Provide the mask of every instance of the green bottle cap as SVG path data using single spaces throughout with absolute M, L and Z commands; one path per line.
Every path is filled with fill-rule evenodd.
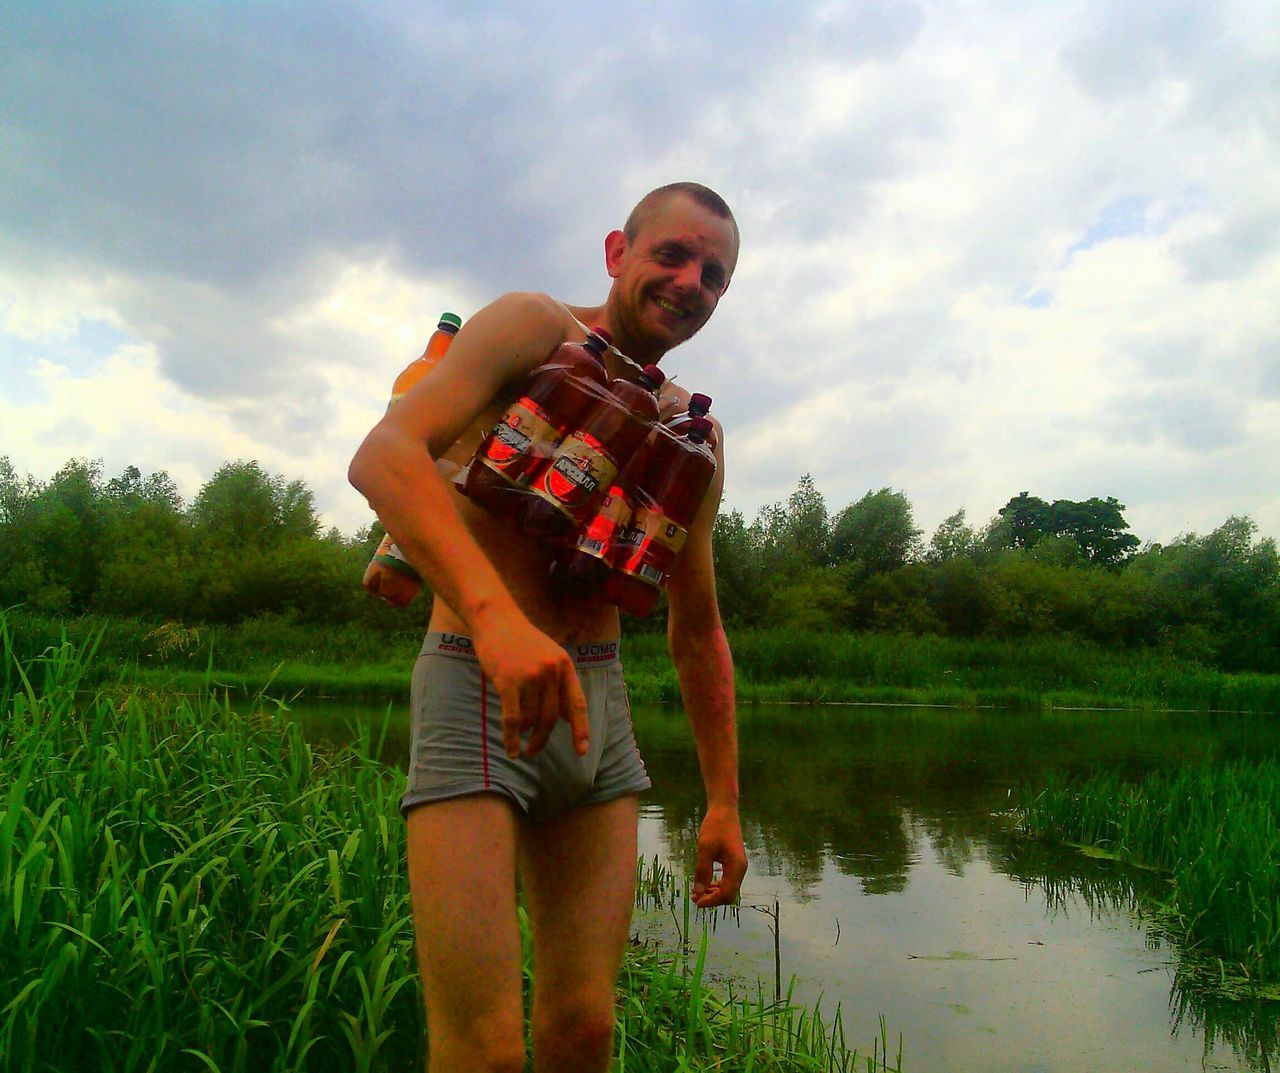
M 451 312 L 443 312 L 438 323 L 438 328 L 444 330 L 456 333 L 460 328 L 462 324 L 461 318 L 457 315 Z

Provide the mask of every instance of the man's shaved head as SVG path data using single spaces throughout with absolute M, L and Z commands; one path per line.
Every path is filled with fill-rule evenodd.
M 675 182 L 658 188 L 648 193 L 639 201 L 626 220 L 623 232 L 628 241 L 633 241 L 653 212 L 672 196 L 684 194 L 718 217 L 728 220 L 732 224 L 735 246 L 739 243 L 739 233 L 736 221 L 728 205 L 720 195 L 704 185 L 694 182 Z

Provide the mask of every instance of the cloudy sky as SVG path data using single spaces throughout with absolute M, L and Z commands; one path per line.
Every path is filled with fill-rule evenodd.
M 961 506 L 978 525 L 1021 490 L 1052 499 L 1116 495 L 1140 538 L 1163 541 L 1249 513 L 1267 535 L 1280 535 L 1280 32 L 1274 1 L 876 0 L 603 5 L 258 2 L 9 2 L 0 9 L 0 455 L 42 480 L 75 455 L 102 459 L 108 477 L 128 466 L 168 470 L 189 498 L 224 460 L 251 458 L 314 489 L 324 520 L 351 534 L 371 517 L 344 477 L 348 457 L 382 410 L 395 373 L 419 353 L 441 309 L 468 315 L 505 290 L 538 289 L 584 304 L 605 296 L 601 240 L 649 187 L 692 178 L 717 188 L 734 207 L 744 239 L 737 275 L 711 325 L 663 364 L 689 388 L 711 393 L 728 437 L 726 503 L 747 513 L 789 494 L 808 471 L 834 510 L 884 485 L 906 492 L 926 533 Z

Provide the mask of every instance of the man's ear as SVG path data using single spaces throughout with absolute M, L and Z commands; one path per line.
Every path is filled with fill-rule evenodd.
M 620 274 L 622 261 L 628 245 L 626 237 L 622 231 L 614 230 L 607 235 L 604 241 L 605 260 L 608 274 L 611 278 L 615 278 Z

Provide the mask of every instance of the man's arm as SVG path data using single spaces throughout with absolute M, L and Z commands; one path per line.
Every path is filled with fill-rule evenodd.
M 504 746 L 513 758 L 521 753 L 520 733 L 533 728 L 530 751 L 537 752 L 561 714 L 570 722 L 579 755 L 586 753 L 588 730 L 585 701 L 567 652 L 528 621 L 494 568 L 459 518 L 434 462 L 506 387 L 525 378 L 564 338 L 563 315 L 549 297 L 514 293 L 498 300 L 468 320 L 440 364 L 387 412 L 362 443 L 350 465 L 349 480 L 362 492 L 403 553 L 434 590 L 468 625 L 478 658 L 502 700 Z
M 747 867 L 738 809 L 738 756 L 732 659 L 716 601 L 711 534 L 723 487 L 723 461 L 696 517 L 668 585 L 668 641 L 695 742 L 707 797 L 707 806 L 699 837 L 692 899 L 699 907 L 708 908 L 728 903 L 736 897 Z M 719 878 L 714 877 L 716 863 L 722 868 Z

